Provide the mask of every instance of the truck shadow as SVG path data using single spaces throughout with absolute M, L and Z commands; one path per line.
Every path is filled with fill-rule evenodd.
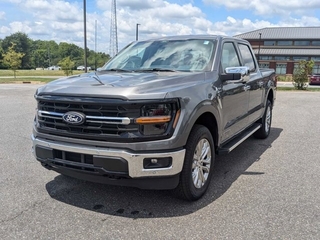
M 190 214 L 211 204 L 225 193 L 236 180 L 242 175 L 250 175 L 254 177 L 264 174 L 264 172 L 251 172 L 247 170 L 251 165 L 260 160 L 261 155 L 267 150 L 272 147 L 273 142 L 279 137 L 283 129 L 277 128 L 272 128 L 270 135 L 267 140 L 257 140 L 252 137 L 248 139 L 228 155 L 224 156 L 218 156 L 216 159 L 213 178 L 207 193 L 203 198 L 195 202 L 188 202 L 175 198 L 170 191 L 164 191 L 142 190 L 135 188 L 112 186 L 87 182 L 60 175 L 56 177 L 50 182 L 46 183 L 46 189 L 50 196 L 57 200 L 70 205 L 104 214 L 136 219 L 139 218 L 157 218 L 181 216 Z

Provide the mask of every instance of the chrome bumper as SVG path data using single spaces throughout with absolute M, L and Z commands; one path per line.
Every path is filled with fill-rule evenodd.
M 170 176 L 178 174 L 182 171 L 185 154 L 185 149 L 180 150 L 171 152 L 151 153 L 132 153 L 124 150 L 109 148 L 95 147 L 77 144 L 65 143 L 59 143 L 52 141 L 41 139 L 35 138 L 33 134 L 31 137 L 33 142 L 33 150 L 38 146 L 64 151 L 79 153 L 84 154 L 88 154 L 97 156 L 110 157 L 116 157 L 124 159 L 128 162 L 128 166 L 129 176 L 133 178 L 146 177 L 155 177 Z M 145 169 L 143 167 L 143 160 L 146 158 L 158 158 L 161 157 L 172 157 L 172 166 L 167 168 Z M 35 152 L 33 151 L 33 152 L 35 156 Z

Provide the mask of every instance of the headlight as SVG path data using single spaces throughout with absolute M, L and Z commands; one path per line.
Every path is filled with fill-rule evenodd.
M 38 108 L 35 108 L 35 112 L 34 123 L 36 127 L 39 127 L 38 116 Z
M 136 119 L 135 122 L 140 125 L 140 130 L 141 134 L 146 135 L 162 135 L 168 132 L 172 128 L 174 119 L 177 114 L 177 107 L 175 103 L 163 103 L 159 104 L 150 104 L 146 105 L 141 108 L 141 117 Z

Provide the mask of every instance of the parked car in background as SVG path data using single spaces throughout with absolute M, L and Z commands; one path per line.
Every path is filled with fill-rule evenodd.
M 99 67 L 95 70 L 98 71 L 103 71 L 101 70 L 105 69 L 106 66 L 108 62 L 107 62 L 101 67 Z
M 48 70 L 61 70 L 61 67 L 57 66 L 51 66 L 46 69 Z
M 84 71 L 85 70 L 85 66 L 79 66 L 78 65 L 77 70 L 83 70 Z M 91 67 L 87 67 L 88 72 L 90 69 L 91 71 Z
M 312 85 L 316 84 L 320 84 L 320 74 L 313 74 L 315 75 L 311 75 L 309 79 L 309 84 Z

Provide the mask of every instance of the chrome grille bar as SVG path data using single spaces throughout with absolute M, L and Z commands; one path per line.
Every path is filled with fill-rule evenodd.
M 113 117 L 95 116 L 86 116 L 86 122 L 96 123 L 113 124 L 118 125 L 116 124 L 128 125 L 131 123 L 130 118 L 126 117 Z M 38 110 L 38 114 L 40 118 L 41 117 L 53 119 L 58 119 L 62 120 L 63 113 L 59 113 L 55 112 Z

